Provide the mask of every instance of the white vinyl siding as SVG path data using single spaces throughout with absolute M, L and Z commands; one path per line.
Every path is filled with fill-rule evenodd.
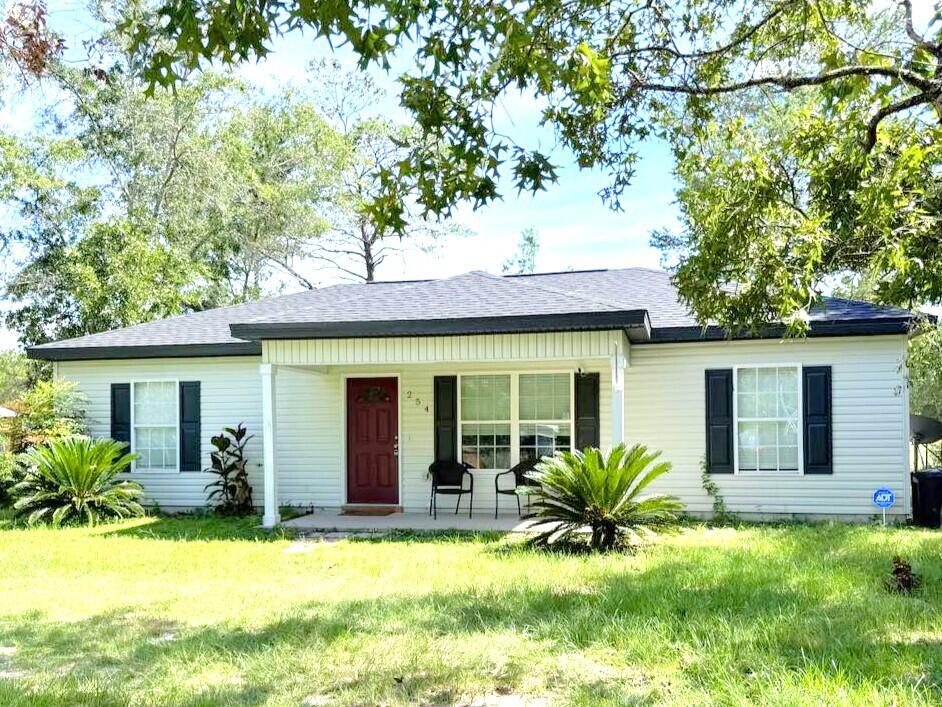
M 709 513 L 713 503 L 702 487 L 701 474 L 705 451 L 705 370 L 791 363 L 802 366 L 827 365 L 832 367 L 832 418 L 833 474 L 797 476 L 794 472 L 765 474 L 751 473 L 711 475 L 730 511 L 746 514 L 787 514 L 868 516 L 877 512 L 870 499 L 874 490 L 885 485 L 896 493 L 897 503 L 890 513 L 906 514 L 909 508 L 908 455 L 908 409 L 904 363 L 907 339 L 902 336 L 819 338 L 796 341 L 750 341 L 647 345 L 631 347 L 631 365 L 626 372 L 625 409 L 626 441 L 640 442 L 663 451 L 663 459 L 672 463 L 674 469 L 657 482 L 654 489 L 677 494 L 691 512 Z
M 132 383 L 136 381 L 201 381 L 201 468 L 207 468 L 212 447 L 209 438 L 222 432 L 223 427 L 244 422 L 253 438 L 246 447 L 254 502 L 260 505 L 263 499 L 261 417 L 261 383 L 259 373 L 260 357 L 220 357 L 216 358 L 182 358 L 99 361 L 61 361 L 56 367 L 58 377 L 76 382 L 87 398 L 86 412 L 92 437 L 110 437 L 110 392 L 112 383 Z M 136 472 L 132 476 L 144 486 L 147 501 L 168 509 L 200 507 L 205 505 L 206 493 L 203 488 L 216 477 L 203 472 L 177 473 L 154 473 Z M 178 429 L 174 434 L 175 440 L 179 439 Z
M 704 371 L 715 368 L 830 365 L 832 376 L 833 474 L 800 476 L 784 472 L 713 475 L 730 510 L 740 513 L 868 516 L 875 512 L 870 495 L 880 485 L 893 489 L 898 499 L 891 513 L 905 514 L 909 507 L 906 382 L 903 367 L 906 337 L 850 337 L 787 342 L 770 341 L 632 345 L 625 374 L 624 411 L 626 442 L 641 442 L 661 451 L 674 468 L 654 489 L 676 493 L 691 512 L 710 512 L 712 502 L 702 488 L 701 473 L 705 444 Z M 345 424 L 344 375 L 399 376 L 401 504 L 411 511 L 427 509 L 429 486 L 426 470 L 433 457 L 433 381 L 435 376 L 571 374 L 577 369 L 600 373 L 600 446 L 611 446 L 613 432 L 611 357 L 618 339 L 604 332 L 541 337 L 491 337 L 491 342 L 459 343 L 449 336 L 420 343 L 406 337 L 396 345 L 365 341 L 278 342 L 281 353 L 292 351 L 299 359 L 317 343 L 325 351 L 368 352 L 376 358 L 412 350 L 420 360 L 438 350 L 443 357 L 439 362 L 330 363 L 322 359 L 282 360 L 276 367 L 277 436 L 276 453 L 280 504 L 336 508 L 345 502 Z M 209 466 L 210 436 L 243 421 L 254 436 L 247 449 L 255 504 L 263 503 L 260 357 L 209 358 L 58 362 L 57 375 L 77 382 L 88 397 L 87 408 L 93 435 L 110 436 L 110 384 L 154 380 L 201 381 L 201 467 Z M 214 477 L 201 472 L 137 474 L 150 500 L 166 508 L 202 506 L 205 502 L 204 486 Z M 493 471 L 476 471 L 475 512 L 494 512 Z M 531 359 L 501 358 L 505 346 L 522 355 L 527 340 L 538 354 Z M 487 359 L 448 361 L 446 357 L 473 351 Z M 526 423 L 519 399 L 510 402 L 520 427 Z M 575 356 L 579 350 L 595 352 L 595 356 Z M 542 355 L 562 351 L 558 359 Z
M 434 460 L 433 382 L 436 375 L 502 375 L 512 372 L 558 371 L 565 367 L 558 362 L 531 362 L 516 364 L 479 364 L 458 366 L 447 364 L 412 366 L 337 366 L 318 372 L 300 367 L 280 366 L 277 373 L 278 428 L 277 451 L 281 504 L 335 508 L 345 503 L 345 424 L 344 375 L 371 376 L 399 376 L 400 410 L 400 467 L 401 481 L 400 504 L 412 511 L 427 511 L 429 494 L 428 466 Z M 603 421 L 610 420 L 611 404 L 610 366 L 608 360 L 586 360 L 572 363 L 572 367 L 600 373 L 600 412 Z M 497 470 L 475 470 L 475 513 L 493 513 L 494 495 L 493 477 Z M 602 422 L 602 445 L 611 444 L 610 426 Z M 503 510 L 511 511 L 509 503 Z

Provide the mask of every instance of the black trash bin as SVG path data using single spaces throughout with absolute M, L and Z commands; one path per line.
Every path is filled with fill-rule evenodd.
M 913 522 L 917 525 L 934 528 L 942 527 L 942 469 L 934 468 L 912 473 Z

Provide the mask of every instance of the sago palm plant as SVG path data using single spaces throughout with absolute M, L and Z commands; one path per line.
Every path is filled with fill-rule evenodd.
M 77 436 L 48 441 L 43 445 L 31 448 L 20 457 L 26 468 L 25 478 L 11 488 L 11 495 L 16 499 L 13 506 L 16 515 L 24 518 L 29 525 L 48 522 L 55 526 L 76 523 L 95 524 L 103 519 L 143 516 L 144 510 L 139 501 L 143 493 L 141 486 L 134 481 L 114 479 L 138 456 L 124 452 L 126 444 L 111 440 L 99 439 L 95 440 Z
M 668 462 L 654 463 L 661 452 L 649 452 L 645 446 L 636 445 L 628 449 L 622 443 L 605 454 L 598 449 L 587 449 L 583 452 L 562 452 L 541 462 L 527 476 L 540 484 L 531 491 L 537 499 L 532 503 L 533 515 L 552 526 L 534 539 L 537 544 L 551 544 L 561 540 L 572 540 L 575 534 L 587 528 L 590 532 L 588 541 L 591 548 L 604 551 L 626 545 L 640 536 L 674 522 L 683 507 L 677 497 L 666 495 L 640 495 L 652 482 L 670 470 L 671 466 Z

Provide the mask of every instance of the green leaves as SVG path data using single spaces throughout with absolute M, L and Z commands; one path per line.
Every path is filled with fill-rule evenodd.
M 734 331 L 759 331 L 772 322 L 786 322 L 792 334 L 807 332 L 809 313 L 829 286 L 830 279 L 848 272 L 870 273 L 877 282 L 877 301 L 908 306 L 937 300 L 942 293 L 942 257 L 938 248 L 939 154 L 934 144 L 926 144 L 923 124 L 913 116 L 894 118 L 880 127 L 880 138 L 871 153 L 864 152 L 857 117 L 864 108 L 850 101 L 837 114 L 820 111 L 823 92 L 809 89 L 756 110 L 750 121 L 734 118 L 713 124 L 700 141 L 677 139 L 681 188 L 678 194 L 684 217 L 683 234 L 658 234 L 653 241 L 678 263 L 677 282 L 681 293 L 701 321 L 715 321 Z
M 22 452 L 32 446 L 44 445 L 49 440 L 85 433 L 85 407 L 87 400 L 78 390 L 75 382 L 59 380 L 38 380 L 13 400 L 2 403 L 17 413 L 15 417 L 0 418 L 0 429 L 6 450 L 17 453 Z
M 245 425 L 240 423 L 236 428 L 225 428 L 222 434 L 212 437 L 211 442 L 216 449 L 211 455 L 211 466 L 203 471 L 217 476 L 216 480 L 206 485 L 203 490 L 208 492 L 207 501 L 214 504 L 217 512 L 227 515 L 245 515 L 253 513 L 252 489 L 248 479 L 247 462 L 245 455 L 245 446 L 253 436 L 247 434 Z
M 939 18 L 922 35 L 912 28 L 909 3 L 877 8 L 845 0 L 686 0 L 667 11 L 660 3 L 539 0 L 523 3 L 484 3 L 461 0 L 265 1 L 249 5 L 238 0 L 166 0 L 157 14 L 140 14 L 124 23 L 139 70 L 151 83 L 170 85 L 189 68 L 263 55 L 269 38 L 300 28 L 352 49 L 362 66 L 387 66 L 396 52 L 409 68 L 400 78 L 402 103 L 422 133 L 396 165 L 384 169 L 371 213 L 378 227 L 406 230 L 405 204 L 416 204 L 424 215 L 447 216 L 463 200 L 479 208 L 499 198 L 507 183 L 520 191 L 538 192 L 557 180 L 557 156 L 532 139 L 533 130 L 506 131 L 499 120 L 507 98 L 532 100 L 557 138 L 559 151 L 571 153 L 581 168 L 603 168 L 611 177 L 601 196 L 614 208 L 633 178 L 638 143 L 656 132 L 675 143 L 686 232 L 679 239 L 660 234 L 658 243 L 679 247 L 681 290 L 700 318 L 747 330 L 785 319 L 799 332 L 827 277 L 847 269 L 872 269 L 887 277 L 881 292 L 888 302 L 941 294 L 933 279 L 932 226 L 936 217 L 934 155 L 908 152 L 935 149 L 939 119 L 932 109 L 942 95 Z
M 48 522 L 55 526 L 77 523 L 94 525 L 104 519 L 143 516 L 144 510 L 138 501 L 144 492 L 136 482 L 126 480 L 116 481 L 114 477 L 126 469 L 138 456 L 124 451 L 128 445 L 110 440 L 93 440 L 83 437 L 68 437 L 49 441 L 45 445 L 29 449 L 21 458 L 27 470 L 23 479 L 10 489 L 10 495 L 16 499 L 13 507 L 17 516 L 24 518 L 29 525 Z
M 629 449 L 622 443 L 605 453 L 597 449 L 587 449 L 582 452 L 561 452 L 550 458 L 545 458 L 528 476 L 541 485 L 535 489 L 534 516 L 552 527 L 537 538 L 536 543 L 541 544 L 573 539 L 584 528 L 591 530 L 590 545 L 593 549 L 604 551 L 613 549 L 646 533 L 674 522 L 683 505 L 674 497 L 662 495 L 640 495 L 647 487 L 671 468 L 668 462 L 654 463 L 661 452 L 650 452 L 643 445 L 635 445 Z
M 942 420 L 942 327 L 925 322 L 921 327 L 918 335 L 911 339 L 907 360 L 910 406 L 912 412 Z

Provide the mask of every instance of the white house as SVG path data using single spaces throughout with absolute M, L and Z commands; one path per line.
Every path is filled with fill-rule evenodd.
M 494 513 L 494 475 L 523 459 L 564 448 L 639 442 L 660 450 L 675 468 L 660 481 L 660 489 L 677 494 L 692 513 L 709 513 L 713 502 L 703 489 L 702 470 L 710 472 L 729 510 L 747 515 L 862 518 L 873 514 L 872 491 L 886 485 L 898 495 L 894 514 L 909 513 L 907 383 L 903 361 L 913 316 L 904 310 L 829 298 L 813 313 L 809 338 L 783 341 L 781 327 L 771 327 L 765 335 L 730 340 L 716 327 L 701 328 L 680 303 L 667 273 L 635 268 L 501 277 L 475 272 L 441 280 L 339 285 L 33 347 L 28 354 L 54 362 L 57 377 L 76 381 L 87 397 L 92 434 L 128 441 L 140 458 L 131 473 L 162 508 L 203 506 L 211 435 L 242 421 L 255 436 L 249 446 L 255 499 L 264 505 L 264 523 L 277 524 L 279 506 L 335 507 L 380 503 L 410 510 L 428 509 L 428 465 L 436 459 L 459 458 L 474 466 L 476 511 Z M 502 496 L 506 512 L 517 511 L 512 499 Z

